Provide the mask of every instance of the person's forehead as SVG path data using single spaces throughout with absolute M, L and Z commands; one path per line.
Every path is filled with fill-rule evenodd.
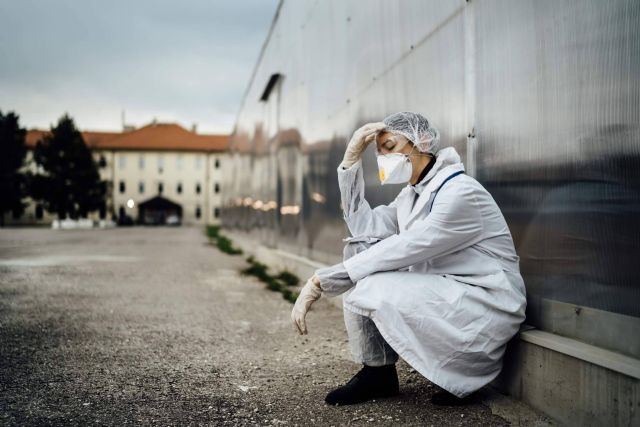
M 388 139 L 392 139 L 395 135 L 392 133 L 388 131 L 382 131 L 378 133 L 377 138 L 376 138 L 378 143 L 382 144 L 383 143 Z

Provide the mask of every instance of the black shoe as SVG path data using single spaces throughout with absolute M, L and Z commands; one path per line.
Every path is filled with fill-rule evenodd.
M 325 402 L 331 405 L 345 405 L 359 403 L 376 398 L 389 397 L 399 394 L 399 387 L 397 374 L 395 364 L 377 367 L 364 366 L 347 384 L 332 391 L 325 397 Z
M 463 398 L 460 398 L 446 391 L 436 392 L 431 398 L 431 402 L 435 405 L 442 406 L 460 406 L 465 405 L 472 404 L 476 402 L 475 394 L 468 395 Z

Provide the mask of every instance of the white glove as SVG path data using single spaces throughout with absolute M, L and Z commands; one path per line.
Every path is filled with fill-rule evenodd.
M 355 131 L 346 149 L 342 163 L 339 165 L 344 168 L 348 168 L 358 161 L 369 144 L 374 140 L 377 133 L 383 130 L 387 126 L 382 122 L 377 122 L 373 123 L 369 123 L 364 125 Z
M 291 318 L 296 329 L 300 335 L 307 334 L 307 330 L 305 321 L 305 317 L 311 305 L 321 297 L 322 291 L 320 287 L 320 281 L 314 276 L 308 280 L 302 289 L 295 303 L 291 314 Z

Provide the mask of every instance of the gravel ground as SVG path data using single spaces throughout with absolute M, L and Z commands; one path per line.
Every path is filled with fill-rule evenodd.
M 435 425 L 508 425 L 481 403 L 460 408 L 436 408 L 428 401 L 436 388 L 403 362 L 398 364 L 402 395 L 354 406 L 334 407 L 324 404 L 325 393 L 348 380 L 360 367 L 350 360 L 342 312 L 321 299 L 308 316 L 309 336 L 296 336 L 290 323 L 291 304 L 253 278 L 241 277 L 237 271 L 246 265 L 244 258 L 228 256 L 209 246 L 201 228 L 128 228 L 105 230 L 0 229 L 0 424 L 7 425 L 108 425 L 143 424 L 182 425 Z

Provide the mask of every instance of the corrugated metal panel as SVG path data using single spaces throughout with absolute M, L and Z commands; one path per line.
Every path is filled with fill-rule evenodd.
M 640 285 L 635 279 L 635 262 L 640 256 L 639 138 L 640 108 L 640 3 L 632 0 L 598 1 L 509 1 L 503 0 L 378 2 L 347 1 L 283 1 L 245 97 L 232 138 L 233 162 L 226 181 L 223 225 L 247 231 L 266 244 L 325 262 L 338 261 L 347 231 L 343 223 L 335 171 L 351 133 L 362 124 L 401 110 L 419 110 L 441 130 L 443 146 L 454 145 L 463 157 L 467 167 L 492 194 L 504 212 L 515 240 L 529 294 L 528 322 L 544 329 L 635 356 L 640 356 L 640 339 L 612 340 L 613 326 L 640 319 Z M 390 201 L 401 188 L 378 185 L 373 151 L 365 153 L 367 199 L 374 205 Z M 576 305 L 574 313 L 552 308 Z M 271 80 L 268 99 L 260 100 Z

